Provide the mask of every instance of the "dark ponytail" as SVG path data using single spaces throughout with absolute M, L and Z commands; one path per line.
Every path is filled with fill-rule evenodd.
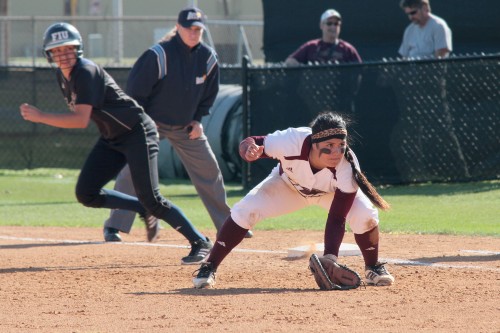
M 371 183 L 370 183 L 366 177 L 360 170 L 356 168 L 351 152 L 350 148 L 347 148 L 345 155 L 346 160 L 350 163 L 353 173 L 353 177 L 355 181 L 364 194 L 368 197 L 371 202 L 377 207 L 383 210 L 390 210 L 390 204 L 386 202 Z

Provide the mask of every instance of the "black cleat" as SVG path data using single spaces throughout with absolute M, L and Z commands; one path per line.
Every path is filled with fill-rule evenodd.
M 120 235 L 119 234 L 119 230 L 114 228 L 108 227 L 104 227 L 103 233 L 104 235 L 104 240 L 107 242 L 121 242 L 122 240 Z
M 214 269 L 212 263 L 208 262 L 206 263 L 202 263 L 199 270 L 198 270 L 196 275 L 193 279 L 193 284 L 196 289 L 209 288 L 213 288 L 215 284 L 216 274 L 216 269 Z
M 191 243 L 191 250 L 189 254 L 181 259 L 181 263 L 184 265 L 191 265 L 203 263 L 206 259 L 209 253 L 213 246 L 212 242 L 207 238 L 206 242 L 200 239 L 200 240 Z
M 394 282 L 394 278 L 388 271 L 385 267 L 383 263 L 377 262 L 377 264 L 373 266 L 365 266 L 365 277 L 366 277 L 365 281 L 368 285 L 383 286 L 391 286 Z

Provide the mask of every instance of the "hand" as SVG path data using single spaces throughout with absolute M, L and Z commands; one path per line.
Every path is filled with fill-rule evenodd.
M 193 120 L 185 127 L 186 131 L 188 131 L 189 137 L 191 140 L 197 139 L 203 135 L 203 127 L 201 123 L 197 121 Z
M 264 146 L 257 146 L 256 144 L 252 144 L 254 145 L 249 146 L 245 154 L 245 158 L 249 161 L 253 161 L 257 160 L 261 157 L 264 152 Z
M 39 122 L 42 112 L 37 108 L 33 106 L 26 103 L 22 103 L 19 108 L 21 115 L 22 116 L 24 120 L 34 122 Z
M 245 153 L 245 159 L 250 162 L 259 159 L 262 155 L 264 151 L 264 146 L 259 146 L 254 143 L 249 145 Z
M 255 141 L 252 137 L 248 137 L 239 143 L 239 154 L 241 158 L 248 162 L 252 162 L 260 158 L 264 152 L 264 146 L 260 146 L 256 145 Z

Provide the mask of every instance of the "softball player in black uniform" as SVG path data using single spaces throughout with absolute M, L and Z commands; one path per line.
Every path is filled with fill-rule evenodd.
M 108 73 L 91 61 L 82 57 L 83 53 L 83 45 L 81 36 L 77 29 L 68 23 L 55 23 L 45 31 L 43 48 L 49 63 L 56 65 L 58 82 L 71 114 L 54 114 L 46 113 L 28 104 L 21 104 L 20 109 L 21 114 L 25 120 L 62 128 L 86 128 L 91 118 L 96 123 L 101 135 L 88 157 L 81 171 L 76 187 L 76 196 L 79 202 L 88 207 L 99 208 L 123 209 L 137 212 L 145 220 L 150 242 L 157 233 L 158 223 L 155 217 L 163 219 L 191 242 L 211 242 L 193 226 L 180 209 L 160 194 L 157 167 L 157 159 L 159 143 L 159 136 L 155 124 L 137 103 L 123 92 Z M 129 165 L 137 198 L 114 190 L 102 189 L 106 184 L 113 179 L 126 164 Z M 204 249 L 197 253 L 192 253 L 182 261 L 202 262 L 209 250 Z

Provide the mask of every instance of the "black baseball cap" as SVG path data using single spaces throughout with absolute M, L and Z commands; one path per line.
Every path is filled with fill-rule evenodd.
M 204 13 L 198 8 L 194 7 L 187 7 L 180 12 L 178 18 L 178 23 L 185 28 L 189 28 L 192 26 L 197 26 L 205 29 L 205 23 L 206 17 Z

